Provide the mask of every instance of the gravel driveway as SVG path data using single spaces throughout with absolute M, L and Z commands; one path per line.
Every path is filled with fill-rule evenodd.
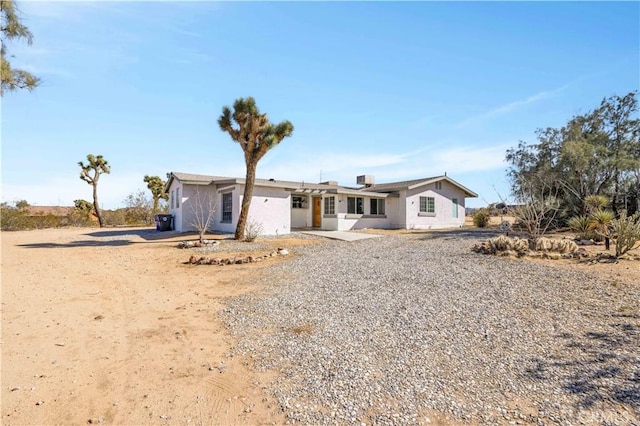
M 392 236 L 349 243 L 333 241 L 295 249 L 299 256 L 272 269 L 263 281 L 268 291 L 230 300 L 222 315 L 239 342 L 234 351 L 254 358 L 256 369 L 279 371 L 279 377 L 268 386 L 291 421 L 306 424 L 425 424 L 429 423 L 532 424 L 640 424 L 640 286 L 601 280 L 586 273 L 533 262 L 481 255 L 470 251 L 475 239 L 463 234 L 437 233 L 408 236 Z

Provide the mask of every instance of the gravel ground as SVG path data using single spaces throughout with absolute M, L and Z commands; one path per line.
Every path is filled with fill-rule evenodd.
M 281 373 L 267 388 L 276 396 L 289 421 L 307 424 L 426 424 L 431 422 L 493 424 L 640 424 L 640 286 L 601 280 L 581 272 L 544 264 L 471 253 L 474 240 L 436 233 L 419 236 L 392 236 L 349 243 L 333 241 L 295 249 L 299 256 L 274 268 L 262 279 L 268 290 L 264 293 L 247 295 L 230 300 L 222 315 L 239 342 L 233 353 L 251 356 L 258 370 L 271 370 Z

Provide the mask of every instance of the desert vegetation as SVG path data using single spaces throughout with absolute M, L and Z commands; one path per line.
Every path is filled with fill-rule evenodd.
M 623 96 L 613 96 L 603 99 L 599 107 L 589 112 L 573 117 L 563 128 L 538 129 L 538 143 L 530 144 L 520 142 L 518 147 L 507 150 L 506 160 L 510 167 L 508 171 L 514 201 L 508 211 L 514 218 L 513 228 L 527 238 L 527 243 L 503 239 L 486 241 L 484 246 L 475 248 L 483 252 L 516 253 L 520 255 L 529 249 L 539 248 L 547 233 L 568 228 L 575 233 L 575 239 L 583 244 L 603 242 L 607 252 L 614 243 L 616 258 L 639 247 L 640 238 L 640 121 L 637 117 L 637 91 Z M 475 213 L 473 220 L 477 227 L 486 227 L 485 217 L 492 210 L 484 209 Z M 502 205 L 509 204 L 503 200 Z

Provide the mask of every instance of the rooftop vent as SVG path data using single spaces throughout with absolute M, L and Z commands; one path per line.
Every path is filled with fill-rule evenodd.
M 357 184 L 360 185 L 364 185 L 365 187 L 369 187 L 373 185 L 374 185 L 375 179 L 373 175 L 359 175 L 361 176 L 357 176 Z
M 320 184 L 326 185 L 337 186 L 338 184 L 338 182 L 336 181 L 323 181 L 325 182 L 320 182 Z

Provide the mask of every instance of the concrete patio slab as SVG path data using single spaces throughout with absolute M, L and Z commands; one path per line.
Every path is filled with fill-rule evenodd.
M 383 236 L 376 234 L 363 233 L 344 231 L 301 231 L 301 233 L 323 237 L 333 239 L 344 241 L 354 241 L 372 238 L 378 238 Z

